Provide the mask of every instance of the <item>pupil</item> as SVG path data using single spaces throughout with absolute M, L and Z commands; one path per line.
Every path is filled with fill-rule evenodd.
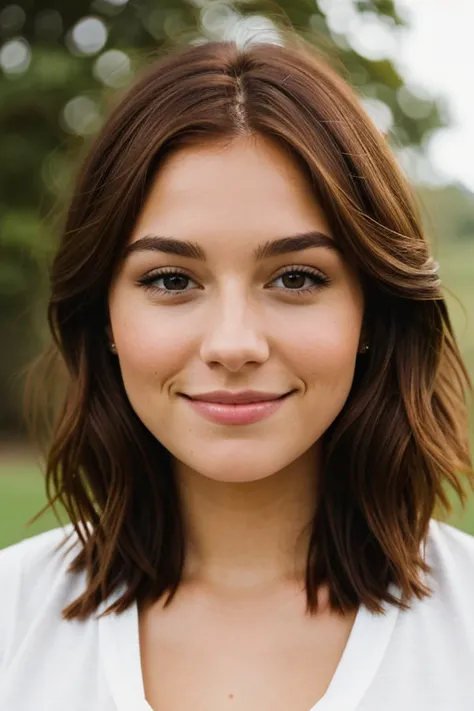
M 166 287 L 172 290 L 173 284 L 175 285 L 175 290 L 183 290 L 187 279 L 187 277 L 179 275 L 165 275 L 164 279 L 164 283 Z M 179 284 L 179 280 L 185 284 L 183 286 Z M 166 283 L 167 279 L 170 283 Z M 178 281 L 178 283 L 176 286 L 176 281 Z
M 305 275 L 301 273 L 294 273 L 292 274 L 290 273 L 283 276 L 283 279 L 288 279 L 289 281 L 289 286 L 292 286 L 298 288 L 303 288 L 304 281 L 305 279 Z M 297 281 L 300 280 L 300 282 Z

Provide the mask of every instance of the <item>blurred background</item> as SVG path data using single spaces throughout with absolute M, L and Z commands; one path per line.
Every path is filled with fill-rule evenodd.
M 59 524 L 49 511 L 30 527 L 25 524 L 46 502 L 44 482 L 37 458 L 28 441 L 22 409 L 24 369 L 48 339 L 45 323 L 48 263 L 55 247 L 59 223 L 78 161 L 106 115 L 109 106 L 129 84 L 139 68 L 152 60 L 155 53 L 179 43 L 199 43 L 214 39 L 279 41 L 278 24 L 291 27 L 341 62 L 364 107 L 388 141 L 417 192 L 433 253 L 438 260 L 452 319 L 469 371 L 474 378 L 474 90 L 472 79 L 472 34 L 474 27 L 474 2 L 465 0 L 443 0 L 280 0 L 276 2 L 245 0 L 27 0 L 9 3 L 0 1 L 0 548 Z M 449 523 L 474 535 L 474 502 L 471 496 L 466 511 L 455 508 Z

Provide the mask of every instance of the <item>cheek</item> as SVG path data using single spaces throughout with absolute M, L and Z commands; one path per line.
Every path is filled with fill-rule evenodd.
M 287 358 L 294 371 L 299 372 L 309 387 L 316 382 L 320 386 L 331 388 L 340 386 L 345 390 L 352 381 L 360 334 L 361 322 L 361 315 L 357 309 L 341 304 L 340 308 L 322 308 L 306 315 L 296 316 L 290 320 L 285 328 L 285 339 Z
M 157 313 L 156 307 L 148 309 L 143 307 L 135 309 L 116 308 L 117 319 L 114 323 L 114 313 L 111 309 L 112 326 L 120 357 L 120 365 L 124 380 L 163 381 L 178 370 L 186 358 L 189 351 L 190 341 L 187 331 L 177 324 L 177 319 L 171 314 Z

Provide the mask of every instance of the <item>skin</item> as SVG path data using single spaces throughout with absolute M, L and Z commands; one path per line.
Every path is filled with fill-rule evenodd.
M 225 598 L 251 599 L 303 579 L 309 528 L 314 510 L 321 452 L 320 438 L 342 409 L 350 391 L 358 352 L 362 352 L 363 293 L 359 278 L 338 252 L 320 246 L 256 262 L 251 251 L 264 242 L 310 230 L 322 231 L 336 241 L 307 181 L 292 157 L 266 137 L 255 136 L 182 149 L 168 157 L 160 169 L 129 240 L 131 244 L 152 233 L 200 243 L 209 257 L 205 262 L 155 251 L 134 252 L 120 265 L 109 292 L 110 339 L 115 342 L 125 389 L 134 410 L 149 430 L 171 452 L 182 501 L 188 544 L 183 582 Z M 259 389 L 281 394 L 296 389 L 273 416 L 247 426 L 214 424 L 199 416 L 178 393 L 196 394 L 215 389 Z M 165 266 L 184 272 L 184 278 L 156 276 L 153 284 L 171 293 L 159 295 L 138 284 L 141 277 Z M 296 271 L 301 266 L 321 271 L 331 282 L 325 286 Z M 295 295 L 296 288 L 318 287 L 301 295 Z

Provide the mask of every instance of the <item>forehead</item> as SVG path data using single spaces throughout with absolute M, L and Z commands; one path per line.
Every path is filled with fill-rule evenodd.
M 328 233 L 329 229 L 326 218 L 306 177 L 295 159 L 278 144 L 265 138 L 252 137 L 185 148 L 167 157 L 159 168 L 138 219 L 130 241 L 134 241 L 148 234 L 172 235 L 182 239 L 191 239 L 207 243 L 209 247 L 237 243 L 244 249 L 265 238 L 316 230 Z

